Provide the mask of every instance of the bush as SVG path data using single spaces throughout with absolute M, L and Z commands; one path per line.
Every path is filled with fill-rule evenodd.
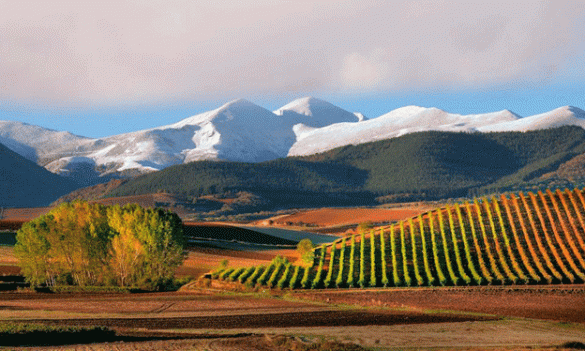
M 311 240 L 307 238 L 305 238 L 300 241 L 297 245 L 297 250 L 301 259 L 302 263 L 306 266 L 311 266 L 313 265 L 314 257 L 315 257 L 314 248 L 315 247 Z
M 115 332 L 105 327 L 86 327 L 64 326 L 53 326 L 31 323 L 10 323 L 2 322 L 0 325 L 0 346 L 23 346 L 46 345 L 57 345 L 100 342 L 111 341 L 115 340 Z

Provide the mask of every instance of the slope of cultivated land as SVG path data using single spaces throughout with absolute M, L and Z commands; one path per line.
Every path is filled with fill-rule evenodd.
M 471 202 L 446 206 L 389 226 L 379 227 L 369 232 L 342 238 L 331 244 L 322 245 L 316 248 L 312 267 L 298 268 L 277 261 L 265 268 L 271 279 L 250 280 L 249 285 L 256 284 L 274 286 L 274 282 L 281 282 L 280 287 L 301 288 L 365 287 L 396 286 L 432 286 L 540 284 L 581 284 L 585 282 L 585 195 L 578 189 L 550 191 L 479 199 Z M 237 275 L 229 278 L 238 279 Z
M 428 205 L 420 203 L 406 204 L 398 208 L 326 208 L 302 210 L 292 214 L 278 216 L 257 222 L 259 225 L 270 226 L 297 228 L 319 233 L 328 233 L 342 235 L 346 232 L 352 232 L 359 224 L 368 222 L 377 225 L 381 225 L 409 218 L 432 208 Z

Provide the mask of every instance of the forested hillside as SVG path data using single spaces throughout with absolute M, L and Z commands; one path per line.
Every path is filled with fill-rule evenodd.
M 320 154 L 304 157 L 292 157 L 254 164 L 250 163 L 201 161 L 172 167 L 133 179 L 108 194 L 112 196 L 143 194 L 162 191 L 193 197 L 207 194 L 246 191 L 258 194 L 276 205 L 342 205 L 375 203 L 374 199 L 399 194 L 408 194 L 417 199 L 431 199 L 475 195 L 489 192 L 532 187 L 536 184 L 546 187 L 538 177 L 557 170 L 559 166 L 585 152 L 585 131 L 579 127 L 561 127 L 553 129 L 525 132 L 479 133 L 427 132 L 415 133 L 392 139 L 353 146 L 346 146 Z M 580 182 L 580 178 L 562 182 L 563 187 L 568 182 Z

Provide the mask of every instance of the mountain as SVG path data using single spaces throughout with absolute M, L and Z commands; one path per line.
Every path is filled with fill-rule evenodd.
M 373 205 L 376 198 L 381 202 L 399 199 L 433 199 L 474 195 L 486 192 L 503 191 L 530 186 L 542 176 L 555 170 L 568 161 L 585 152 L 585 130 L 571 125 L 558 128 L 524 132 L 471 133 L 463 132 L 442 132 L 434 131 L 413 133 L 390 139 L 353 146 L 349 145 L 310 156 L 286 158 L 258 163 L 224 162 L 196 162 L 171 167 L 132 179 L 110 192 L 108 196 L 123 196 L 145 194 L 164 191 L 190 198 L 211 194 L 246 192 L 257 194 L 275 208 L 291 206 Z
M 57 131 L 24 123 L 13 121 L 0 121 L 0 142 L 15 152 L 34 162 L 44 165 L 57 158 L 63 153 L 67 153 L 73 155 L 76 149 L 90 142 L 91 139 L 79 136 L 63 131 Z
M 358 122 L 361 117 L 317 98 L 303 98 L 286 105 L 274 113 L 243 99 L 234 100 L 214 110 L 193 116 L 173 124 L 145 130 L 96 139 L 84 138 L 65 132 L 59 132 L 18 122 L 0 121 L 0 138 L 8 147 L 54 172 L 88 185 L 104 182 L 120 176 L 135 175 L 163 169 L 172 165 L 201 160 L 223 160 L 245 162 L 260 162 L 286 156 L 297 138 L 296 133 L 303 130 L 322 127 L 333 123 L 349 121 Z
M 334 148 L 346 145 L 356 145 L 366 142 L 388 139 L 415 132 L 435 130 L 440 131 L 477 131 L 480 127 L 518 120 L 519 116 L 507 110 L 487 114 L 465 115 L 451 114 L 436 108 L 426 108 L 415 106 L 407 106 L 392 111 L 379 117 L 361 122 L 357 124 L 341 123 L 309 131 L 300 136 L 289 152 L 288 156 L 308 155 L 326 151 Z
M 315 128 L 319 128 L 338 123 L 349 122 L 357 122 L 366 118 L 360 114 L 351 113 L 323 100 L 311 97 L 305 97 L 293 101 L 273 112 L 277 115 L 283 116 L 290 125 L 302 124 L 306 127 Z
M 0 143 L 0 207 L 34 207 L 47 206 L 57 198 L 74 190 L 80 186 L 75 183 L 52 173 L 14 152 Z
M 535 116 L 521 117 L 507 110 L 490 113 L 470 115 L 453 114 L 434 108 L 408 106 L 397 109 L 376 118 L 369 119 L 357 112 L 351 113 L 327 102 L 313 97 L 305 97 L 291 102 L 272 112 L 246 100 L 240 99 L 232 101 L 214 110 L 202 113 L 165 126 L 96 139 L 88 138 L 18 122 L 0 121 L 0 142 L 12 150 L 44 167 L 52 172 L 69 178 L 83 185 L 91 185 L 122 177 L 133 176 L 163 169 L 170 166 L 201 160 L 221 160 L 239 162 L 261 162 L 289 156 L 304 156 L 326 151 L 346 145 L 354 145 L 397 137 L 415 132 L 430 131 L 490 132 L 497 131 L 525 131 L 569 125 L 585 126 L 585 111 L 568 106 Z
M 523 131 L 545 129 L 568 125 L 573 125 L 585 128 L 585 111 L 572 106 L 565 106 L 545 113 L 510 121 L 506 121 L 484 126 L 477 129 L 482 132 L 503 131 Z

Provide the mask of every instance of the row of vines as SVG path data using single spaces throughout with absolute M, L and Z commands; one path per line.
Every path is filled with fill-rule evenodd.
M 249 286 L 262 286 L 284 288 L 329 288 L 407 286 L 581 283 L 585 282 L 585 199 L 581 190 L 567 191 L 550 191 L 479 199 L 438 209 L 395 224 L 344 238 L 315 249 L 315 258 L 312 266 L 298 266 L 279 258 L 264 266 L 245 268 L 227 268 L 213 273 L 213 278 L 240 282 Z

